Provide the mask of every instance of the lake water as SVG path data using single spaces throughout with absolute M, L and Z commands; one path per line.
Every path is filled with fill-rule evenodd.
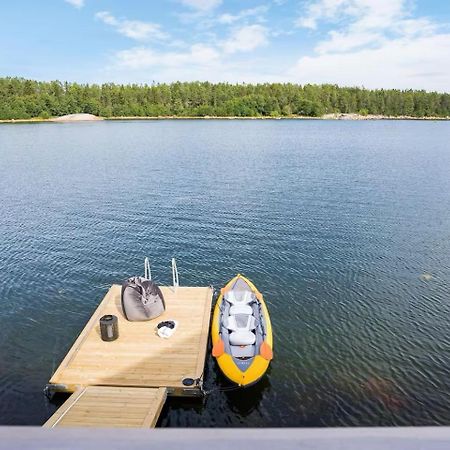
M 213 391 L 205 401 L 169 400 L 159 421 L 161 426 L 350 426 L 450 424 L 450 122 L 377 121 L 373 122 L 309 121 L 153 121 L 8 125 L 0 125 L 0 424 L 41 425 L 54 411 L 58 402 L 49 403 L 42 389 L 110 285 L 142 271 L 144 255 L 151 258 L 154 277 L 162 284 L 171 283 L 170 258 L 176 256 L 182 285 L 213 285 L 219 288 L 239 271 L 251 278 L 266 296 L 274 328 L 275 358 L 268 373 L 258 385 L 243 391 L 224 392 L 216 389 L 225 383 L 210 355 L 205 369 L 205 388 Z

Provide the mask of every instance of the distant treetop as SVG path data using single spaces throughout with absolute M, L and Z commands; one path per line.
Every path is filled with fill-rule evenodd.
M 341 87 L 334 85 L 305 85 L 270 83 L 256 85 L 200 82 L 178 82 L 170 84 L 132 85 L 104 84 L 81 84 L 56 81 L 42 82 L 17 78 L 0 78 L 0 119 L 50 118 L 69 114 L 86 113 L 106 117 L 136 116 L 141 117 L 173 116 L 186 117 L 255 117 L 302 116 L 317 117 L 328 113 L 356 113 L 364 115 L 406 116 L 423 117 L 437 116 L 450 117 L 450 94 L 412 90 L 371 90 L 355 87 Z

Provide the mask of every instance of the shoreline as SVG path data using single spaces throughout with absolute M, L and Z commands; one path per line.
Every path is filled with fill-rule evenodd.
M 199 117 L 195 116 L 128 116 L 106 117 L 99 117 L 94 120 L 69 120 L 59 121 L 54 118 L 5 119 L 0 119 L 0 124 L 29 123 L 71 123 L 107 121 L 123 121 L 176 120 L 332 120 L 355 121 L 395 120 L 430 121 L 449 121 L 450 117 L 428 116 L 419 117 L 413 116 L 406 116 L 362 115 L 350 113 L 346 114 L 342 113 L 324 114 L 320 117 L 300 116 L 275 116 L 277 117 L 261 116 L 244 117 L 236 116 L 203 116 Z

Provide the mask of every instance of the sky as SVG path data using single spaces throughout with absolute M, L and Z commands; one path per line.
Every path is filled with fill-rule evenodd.
M 450 92 L 450 0 L 145 0 L 4 0 L 0 5 L 0 76 L 17 76 L 41 80 L 58 80 L 94 83 L 112 82 L 123 83 L 142 83 L 184 81 L 239 82 L 253 83 L 262 82 L 325 83 L 372 88 L 422 89 Z

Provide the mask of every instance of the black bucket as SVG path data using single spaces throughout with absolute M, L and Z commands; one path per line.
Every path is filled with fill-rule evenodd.
M 113 341 L 117 339 L 119 335 L 118 326 L 118 318 L 113 315 L 106 315 L 100 318 L 100 325 L 101 337 L 103 341 Z

